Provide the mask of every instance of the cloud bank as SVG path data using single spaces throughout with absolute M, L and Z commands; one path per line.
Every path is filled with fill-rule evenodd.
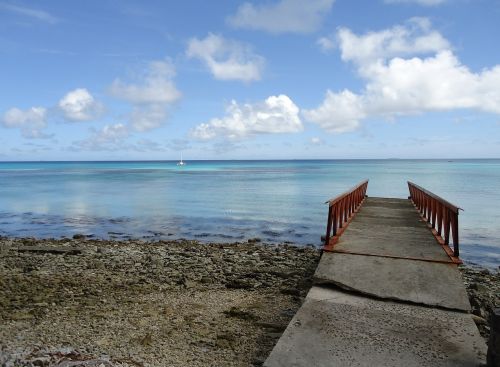
M 359 94 L 347 89 L 336 93 L 328 89 L 324 100 L 316 109 L 302 111 L 305 118 L 330 132 L 337 133 L 352 131 L 359 127 L 363 119 L 376 117 L 390 119 L 400 116 L 422 113 L 430 111 L 444 111 L 458 109 L 475 109 L 485 112 L 500 114 L 500 65 L 475 73 L 461 63 L 451 49 L 449 42 L 440 34 L 432 28 L 428 19 L 417 18 L 410 20 L 407 24 L 380 31 L 358 35 L 346 28 L 340 28 L 337 32 L 336 37 L 342 60 L 353 63 L 359 76 L 367 83 Z

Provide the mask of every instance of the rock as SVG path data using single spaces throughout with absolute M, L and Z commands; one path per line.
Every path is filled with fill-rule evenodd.
M 471 315 L 473 320 L 478 326 L 481 325 L 487 325 L 487 320 L 479 316 L 473 314 Z
M 262 355 L 255 357 L 252 361 L 252 365 L 255 366 L 261 366 L 265 363 L 266 359 L 266 356 L 263 356 Z
M 212 279 L 210 277 L 204 276 L 200 279 L 200 282 L 203 284 L 207 284 L 212 283 Z
M 86 236 L 83 234 L 78 233 L 73 235 L 73 239 L 82 240 L 80 239 L 85 239 Z
M 280 291 L 283 295 L 284 294 L 296 296 L 300 296 L 301 294 L 301 290 L 296 288 L 284 288 L 280 289 Z
M 152 342 L 152 335 L 148 333 L 145 337 L 140 340 L 140 344 L 144 346 L 151 346 Z
M 273 339 L 279 339 L 281 337 L 282 333 L 280 332 L 270 332 L 266 333 L 267 336 Z
M 243 310 L 236 307 L 231 307 L 231 309 L 224 311 L 224 315 L 225 314 L 230 317 L 233 317 L 248 321 L 254 321 L 258 319 L 258 317 L 254 314 L 248 311 Z
M 216 345 L 217 347 L 228 348 L 232 346 L 232 345 L 236 340 L 235 336 L 233 334 L 227 333 L 221 333 L 217 335 Z
M 483 284 L 476 282 L 470 284 L 470 288 L 476 290 L 481 293 L 487 293 L 488 291 L 488 287 Z
M 254 288 L 254 282 L 244 279 L 231 279 L 226 283 L 226 287 L 228 288 L 235 289 L 250 289 Z

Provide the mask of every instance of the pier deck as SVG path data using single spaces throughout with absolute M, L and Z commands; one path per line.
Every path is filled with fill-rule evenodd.
M 314 277 L 315 284 L 307 296 L 303 305 L 292 320 L 264 365 L 268 367 L 302 366 L 478 366 L 484 362 L 486 347 L 469 313 L 470 306 L 455 258 L 440 245 L 409 199 L 369 198 L 363 200 L 344 233 L 336 238 L 333 247 L 328 241 Z

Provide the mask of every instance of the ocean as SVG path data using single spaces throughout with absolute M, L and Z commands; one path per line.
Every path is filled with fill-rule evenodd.
M 69 237 L 79 233 L 99 238 L 118 239 L 139 238 L 149 240 L 186 238 L 207 242 L 235 242 L 257 237 L 267 243 L 292 243 L 300 245 L 321 246 L 320 236 L 325 234 L 327 211 L 325 201 L 345 191 L 364 179 L 369 179 L 368 196 L 407 198 L 408 194 L 407 181 L 413 181 L 465 210 L 459 214 L 461 257 L 467 262 L 492 267 L 500 266 L 500 159 L 472 160 L 395 160 L 293 160 L 271 161 L 187 161 L 185 166 L 179 166 L 173 161 L 87 162 L 0 162 L 0 236 L 52 238 Z

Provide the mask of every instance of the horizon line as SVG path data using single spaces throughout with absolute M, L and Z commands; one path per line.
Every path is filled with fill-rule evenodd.
M 355 161 L 368 160 L 375 161 L 386 160 L 384 161 L 393 160 L 402 160 L 425 161 L 434 161 L 445 160 L 449 161 L 458 160 L 500 160 L 500 157 L 490 158 L 482 157 L 484 158 L 451 158 L 445 157 L 443 158 L 277 158 L 255 159 L 184 159 L 185 162 L 217 162 L 238 161 L 245 162 L 268 161 Z M 90 162 L 168 162 L 178 162 L 178 159 L 133 159 L 127 160 L 122 160 L 0 160 L 0 163 L 51 163 Z

